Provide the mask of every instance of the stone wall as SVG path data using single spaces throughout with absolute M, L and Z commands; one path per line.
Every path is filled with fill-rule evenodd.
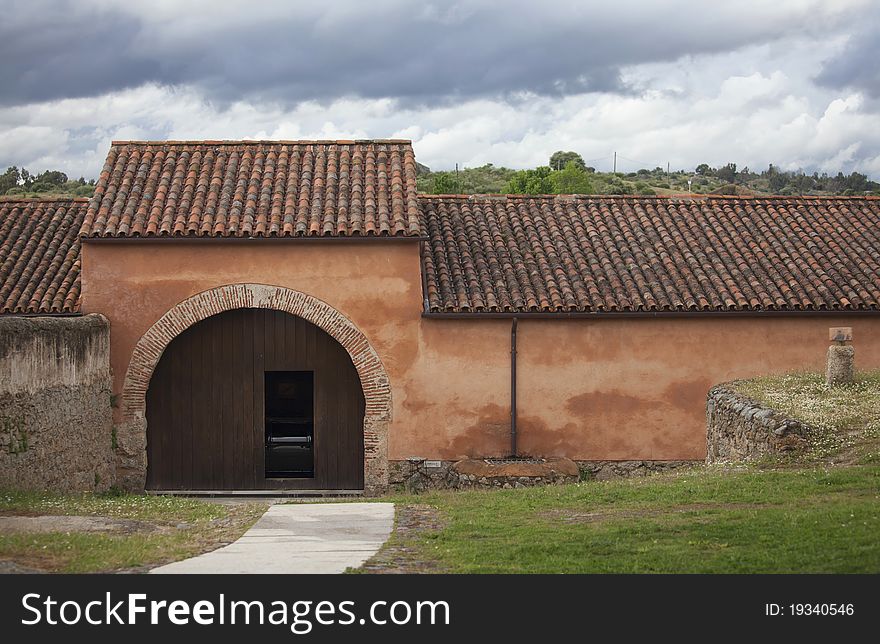
M 566 472 L 556 476 L 530 477 L 515 476 L 503 477 L 486 477 L 474 476 L 469 472 L 462 472 L 456 461 L 432 461 L 440 467 L 427 467 L 423 464 L 417 466 L 407 461 L 395 460 L 389 462 L 390 484 L 395 487 L 413 486 L 419 489 L 457 489 L 477 487 L 504 487 L 505 482 L 510 487 L 519 487 L 585 480 L 605 480 L 617 478 L 646 476 L 653 473 L 664 472 L 679 468 L 702 463 L 702 461 L 574 461 L 579 473 Z
M 62 491 L 106 490 L 115 480 L 111 410 L 111 377 L 109 363 L 109 324 L 102 315 L 89 315 L 80 317 L 0 317 L 0 487 L 19 489 L 48 489 Z
M 418 478 L 420 486 L 424 489 L 449 489 L 455 487 L 455 477 L 451 475 L 450 469 L 457 461 L 434 461 L 440 467 L 427 467 L 423 464 L 421 465 L 413 464 L 405 460 L 390 460 L 389 465 L 389 485 L 394 488 L 399 488 L 407 486 L 412 478 Z
M 709 391 L 707 402 L 707 463 L 751 460 L 765 456 L 795 451 L 804 447 L 809 429 L 801 423 L 738 393 L 733 382 L 717 385 Z
M 391 461 L 390 468 L 390 484 L 416 492 L 432 489 L 517 488 L 577 482 L 580 474 L 576 463 L 568 458 L 523 460 L 469 459 L 458 461 L 433 461 L 440 467 L 429 467 L 424 463 L 420 464 L 407 461 Z
M 655 460 L 626 460 L 622 461 L 577 461 L 582 474 L 582 478 L 592 480 L 606 480 L 618 478 L 641 477 L 656 473 L 666 472 L 696 464 L 702 464 L 702 461 L 682 460 L 659 461 Z

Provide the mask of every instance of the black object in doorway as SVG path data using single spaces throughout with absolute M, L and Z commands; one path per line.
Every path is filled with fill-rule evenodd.
M 266 445 L 265 474 L 267 478 L 302 477 L 309 478 L 314 476 L 314 371 L 267 371 L 265 375 L 265 437 Z

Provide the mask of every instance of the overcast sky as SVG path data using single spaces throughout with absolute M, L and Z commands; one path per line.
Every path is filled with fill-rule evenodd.
M 880 3 L 864 0 L 739 0 L 728 4 L 698 0 L 586 2 L 335 0 L 331 2 L 180 0 L 0 0 L 0 167 L 15 164 L 35 171 L 58 168 L 73 176 L 97 177 L 112 139 L 211 139 L 412 138 L 418 160 L 436 170 L 491 162 L 516 168 L 544 164 L 555 149 L 575 150 L 597 169 L 610 169 L 612 152 L 618 151 L 618 168 L 626 171 L 670 163 L 674 169 L 732 161 L 759 170 L 773 163 L 788 169 L 863 172 L 880 179 Z

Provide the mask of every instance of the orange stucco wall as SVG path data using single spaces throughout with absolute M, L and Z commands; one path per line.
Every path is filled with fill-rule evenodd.
M 177 242 L 128 244 L 86 243 L 82 252 L 83 312 L 101 312 L 110 319 L 114 391 L 119 392 L 135 343 L 158 318 L 188 296 L 225 284 L 256 283 L 290 287 L 321 299 L 351 319 L 367 337 L 383 361 L 391 381 L 394 409 L 388 457 L 393 460 L 414 456 L 439 459 L 506 455 L 509 446 L 510 320 L 423 320 L 418 243 L 255 242 L 226 244 Z M 880 367 L 880 317 L 840 317 L 570 320 L 521 320 L 519 324 L 519 445 L 524 453 L 588 460 L 672 460 L 705 458 L 705 395 L 712 383 L 770 372 L 823 368 L 828 326 L 853 326 L 859 368 Z

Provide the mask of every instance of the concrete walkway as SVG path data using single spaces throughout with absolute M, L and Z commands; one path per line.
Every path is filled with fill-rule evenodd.
M 202 573 L 343 573 L 347 567 L 358 567 L 374 554 L 388 538 L 393 527 L 394 505 L 390 503 L 309 503 L 274 505 L 240 538 L 232 544 L 199 556 L 152 569 L 153 574 Z

